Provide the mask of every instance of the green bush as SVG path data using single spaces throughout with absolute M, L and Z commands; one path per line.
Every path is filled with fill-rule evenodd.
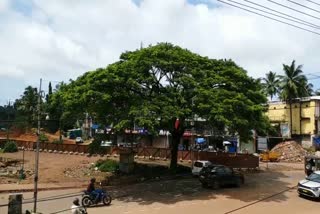
M 89 154 L 105 154 L 107 150 L 107 148 L 103 147 L 101 147 L 101 142 L 103 138 L 99 136 L 95 136 L 95 137 L 91 144 L 89 144 L 88 150 Z
M 97 166 L 99 170 L 103 172 L 112 172 L 116 170 L 118 167 L 119 169 L 119 163 L 116 161 L 112 160 L 108 160 L 102 161 L 104 160 L 98 160 L 96 164 L 96 168 Z
M 39 140 L 42 142 L 48 141 L 48 137 L 43 133 L 40 133 Z
M 62 144 L 63 142 L 63 140 L 55 139 L 57 140 L 53 140 L 52 143 L 57 144 Z
M 6 143 L 4 147 L 3 152 L 8 153 L 13 153 L 18 151 L 18 149 L 16 143 L 13 141 L 10 141 L 6 142 Z

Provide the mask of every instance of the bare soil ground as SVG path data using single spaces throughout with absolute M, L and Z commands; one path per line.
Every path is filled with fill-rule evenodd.
M 58 154 L 44 153 L 40 153 L 39 162 L 39 183 L 62 183 L 79 182 L 83 182 L 88 181 L 90 177 L 95 176 L 100 176 L 94 172 L 95 171 L 86 170 L 90 167 L 91 163 L 95 163 L 100 157 L 88 157 L 77 155 Z M 31 175 L 27 176 L 26 180 L 22 181 L 23 184 L 28 184 L 33 182 L 33 174 L 35 167 L 35 152 L 25 151 L 25 155 L 24 168 L 26 172 L 31 171 Z M 23 153 L 20 151 L 16 153 L 4 153 L 0 154 L 0 157 L 10 158 L 15 159 L 19 159 L 22 166 Z M 1 183 L 9 183 L 14 182 L 14 179 L 9 179 L 1 178 Z M 66 171 L 73 172 L 66 175 Z M 80 175 L 74 175 L 71 173 L 77 173 Z M 81 169 L 84 173 L 80 173 Z
M 106 159 L 106 157 L 90 157 L 78 155 L 60 154 L 47 153 L 41 152 L 39 159 L 39 183 L 46 184 L 56 184 L 61 183 L 66 184 L 75 183 L 86 184 L 91 177 L 94 177 L 98 180 L 105 180 L 109 173 L 100 172 L 95 170 L 93 165 L 97 160 L 102 159 Z M 34 179 L 35 159 L 35 152 L 31 151 L 25 151 L 24 164 L 24 169 L 26 172 L 27 178 L 19 183 L 23 184 L 32 184 Z M 0 153 L 0 157 L 8 158 L 18 160 L 17 171 L 21 168 L 23 161 L 23 153 L 24 152 L 20 151 L 15 153 Z M 10 184 L 19 182 L 18 175 L 14 176 L 0 176 L 0 184 Z M 150 160 L 144 159 L 146 160 L 137 160 L 137 162 L 150 165 L 157 165 L 168 166 L 170 162 L 166 161 L 158 161 Z M 118 160 L 118 158 L 110 157 L 111 159 Z M 185 165 L 189 165 L 186 162 Z
M 98 160 L 100 159 L 104 159 L 107 157 L 91 157 L 76 155 L 61 154 L 45 153 L 40 153 L 40 160 L 39 181 L 41 183 L 57 183 L 80 182 L 87 182 L 90 177 L 94 176 L 102 179 L 107 174 L 97 172 L 93 169 L 89 170 L 90 166 Z M 272 171 L 276 172 L 287 171 L 299 171 L 303 172 L 303 164 L 299 163 L 283 163 L 260 163 L 260 169 L 263 171 Z M 25 156 L 24 167 L 25 171 L 31 171 L 30 176 L 27 176 L 27 180 L 21 181 L 26 184 L 33 182 L 33 174 L 35 166 L 35 152 L 29 151 L 25 151 Z M 0 154 L 0 158 L 1 157 L 16 159 L 20 160 L 18 167 L 19 169 L 22 164 L 23 153 L 20 151 L 16 153 L 4 153 Z M 162 165 L 168 166 L 169 162 L 168 161 L 152 160 L 138 160 L 139 163 Z M 1 181 L 0 183 L 9 183 L 13 182 L 12 179 L 0 179 Z M 184 162 L 183 165 L 190 166 L 191 164 L 187 162 Z
M 36 130 L 31 130 L 26 133 L 20 133 L 22 132 L 17 130 L 13 130 L 9 132 L 9 139 L 17 140 L 32 141 L 34 142 L 38 140 L 37 139 Z M 54 140 L 59 140 L 60 136 L 59 131 L 55 133 L 54 134 L 45 132 L 43 132 L 48 138 L 49 142 L 56 141 Z M 65 144 L 75 144 L 75 140 L 66 138 L 63 138 L 64 145 Z M 6 138 L 7 136 L 7 132 L 5 131 L 0 131 L 0 138 Z

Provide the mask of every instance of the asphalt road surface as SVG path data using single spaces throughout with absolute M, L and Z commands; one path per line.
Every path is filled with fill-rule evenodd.
M 180 213 L 189 214 L 202 213 L 200 214 L 213 213 L 223 214 L 230 213 L 240 214 L 286 213 L 309 213 L 307 214 L 319 213 L 320 207 L 320 202 L 299 197 L 294 187 L 300 179 L 304 177 L 303 171 L 274 171 L 252 174 L 246 176 L 246 184 L 239 188 L 229 188 L 216 190 L 208 189 L 203 189 L 196 178 L 191 178 L 180 180 L 171 180 L 137 184 L 116 189 L 110 191 L 114 199 L 111 206 L 107 207 L 99 207 L 87 209 L 89 214 L 121 213 L 162 214 Z M 40 192 L 39 198 L 45 200 L 38 203 L 38 210 L 45 214 L 53 213 L 64 210 L 67 210 L 59 213 L 72 213 L 69 209 L 75 194 L 80 192 L 80 190 L 61 190 L 59 191 L 50 191 Z M 8 194 L 2 194 L 0 197 L 0 204 L 7 203 Z M 32 197 L 32 193 L 25 193 L 24 196 L 26 202 Z M 0 213 L 7 213 L 7 207 L 0 207 Z M 31 209 L 33 204 L 24 204 L 24 209 Z

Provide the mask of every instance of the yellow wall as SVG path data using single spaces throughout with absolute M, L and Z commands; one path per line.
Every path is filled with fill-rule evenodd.
M 313 134 L 316 128 L 315 125 L 315 120 L 316 102 L 312 100 L 310 101 L 301 101 L 301 124 L 300 123 L 300 103 L 298 102 L 292 104 L 292 134 Z M 270 102 L 269 105 L 268 112 L 266 113 L 272 123 L 280 123 L 289 124 L 290 128 L 290 105 L 283 102 Z

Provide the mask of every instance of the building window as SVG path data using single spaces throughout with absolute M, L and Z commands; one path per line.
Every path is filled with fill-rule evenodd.
M 295 108 L 297 108 L 297 105 L 295 105 Z
M 276 109 L 276 107 L 273 108 Z
M 308 107 L 308 105 L 305 106 Z
M 288 108 L 286 107 L 285 105 L 284 109 Z

